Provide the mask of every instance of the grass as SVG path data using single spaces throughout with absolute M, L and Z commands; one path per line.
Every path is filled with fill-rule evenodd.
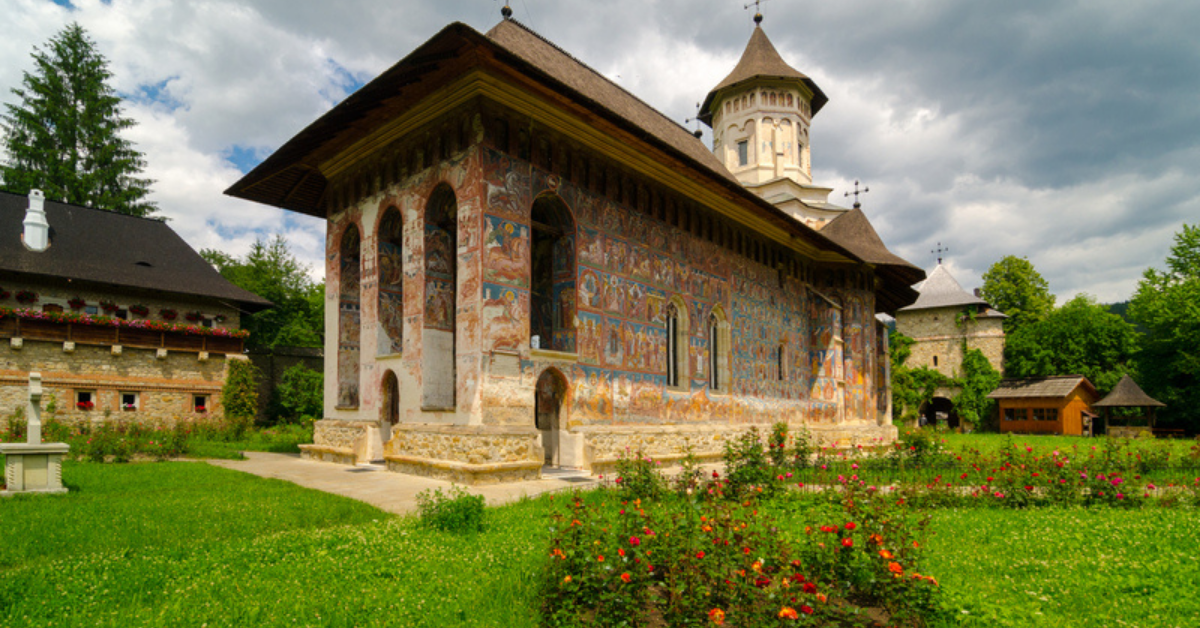
M 1196 538 L 1200 537 L 1200 517 L 1191 509 L 1160 510 L 1066 509 L 1040 509 L 1024 510 L 963 509 L 934 511 L 934 534 L 929 541 L 925 567 L 940 580 L 947 604 L 958 613 L 962 626 L 1011 627 L 1042 626 L 1098 627 L 1123 626 L 1185 627 L 1200 625 L 1200 600 L 1193 594 L 1200 585 L 1200 556 L 1196 551 Z
M 256 451 L 280 453 L 298 453 L 300 444 L 312 443 L 313 438 L 311 425 L 306 427 L 285 424 L 267 428 L 249 430 L 239 439 L 231 440 L 224 438 L 222 434 L 216 433 L 207 434 L 202 432 L 189 438 L 187 456 L 191 458 L 245 459 L 241 452 L 248 451 Z
M 68 463 L 63 473 L 71 494 L 0 499 L 0 519 L 6 532 L 0 546 L 0 626 L 322 625 L 327 626 L 534 626 L 537 603 L 536 577 L 545 558 L 549 511 L 564 500 L 545 497 L 487 510 L 485 532 L 462 535 L 422 528 L 414 518 L 393 516 L 355 501 L 196 462 L 117 464 Z M 941 581 L 945 603 L 965 626 L 1200 626 L 1200 601 L 1191 593 L 1200 588 L 1199 517 L 1193 508 L 1124 510 L 1044 507 L 1025 510 L 986 508 L 936 509 L 923 570 Z M 818 497 L 784 500 L 772 507 L 782 529 L 793 534 L 828 514 Z M 599 493 L 588 499 L 612 499 Z

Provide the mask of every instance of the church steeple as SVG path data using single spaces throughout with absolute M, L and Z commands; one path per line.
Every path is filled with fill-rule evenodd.
M 811 184 L 811 164 L 809 160 L 808 128 L 811 117 L 829 100 L 815 83 L 783 60 L 761 27 L 756 25 L 740 60 L 732 72 L 708 94 L 701 108 L 700 119 L 713 128 L 714 152 L 744 184 L 753 185 L 784 177 L 802 184 Z
M 845 210 L 828 205 L 829 189 L 813 185 L 809 129 L 812 118 L 829 100 L 812 79 L 790 66 L 779 54 L 760 25 L 756 25 L 741 58 L 731 73 L 709 92 L 701 107 L 699 118 L 713 129 L 713 152 L 743 185 L 811 226 L 818 228 Z

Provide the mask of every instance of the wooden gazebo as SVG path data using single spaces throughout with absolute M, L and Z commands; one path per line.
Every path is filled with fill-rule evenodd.
M 1099 401 L 1094 403 L 1093 407 L 1103 409 L 1105 429 L 1106 434 L 1112 436 L 1135 436 L 1139 433 L 1148 430 L 1154 432 L 1155 414 L 1156 408 L 1167 405 L 1152 398 L 1145 393 L 1127 373 L 1122 378 L 1109 394 Z M 1112 415 L 1111 408 L 1146 408 L 1147 412 L 1137 417 L 1119 417 L 1125 422 L 1125 426 L 1110 426 Z M 1143 421 L 1148 422 L 1146 427 L 1130 425 L 1130 421 Z

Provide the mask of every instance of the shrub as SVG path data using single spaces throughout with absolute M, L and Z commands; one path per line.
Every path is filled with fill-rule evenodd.
M 222 403 L 224 407 L 226 421 L 228 422 L 236 438 L 240 438 L 253 422 L 258 408 L 257 369 L 249 360 L 239 359 L 230 359 L 227 364 L 227 376 L 222 391 Z
M 665 479 L 659 471 L 657 463 L 640 451 L 632 455 L 627 451 L 618 457 L 616 464 L 617 477 L 615 481 L 620 491 L 626 499 L 645 498 L 653 498 L 658 497 L 666 491 L 667 483 Z
M 421 522 L 425 525 L 437 529 L 450 532 L 476 532 L 484 530 L 484 497 L 467 493 L 462 487 L 454 485 L 448 495 L 439 489 L 421 491 L 417 496 L 418 509 Z
M 810 432 L 805 427 L 792 432 L 792 447 L 791 452 L 792 464 L 795 468 L 802 469 L 812 465 L 811 461 L 815 448 Z
M 750 429 L 726 444 L 724 454 L 725 473 L 730 493 L 737 496 L 749 491 L 758 490 L 769 492 L 775 488 L 774 478 L 776 473 L 769 465 L 757 427 L 752 426 Z
M 789 433 L 789 427 L 787 423 L 781 421 L 773 424 L 768 441 L 769 456 L 772 462 L 776 466 L 784 466 L 787 462 L 787 445 Z

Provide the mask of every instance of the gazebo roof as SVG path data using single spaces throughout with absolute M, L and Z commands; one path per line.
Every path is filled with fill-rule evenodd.
M 1093 407 L 1165 407 L 1165 404 L 1152 398 L 1145 393 L 1127 373 L 1122 378 L 1109 394 L 1099 401 L 1093 404 Z

